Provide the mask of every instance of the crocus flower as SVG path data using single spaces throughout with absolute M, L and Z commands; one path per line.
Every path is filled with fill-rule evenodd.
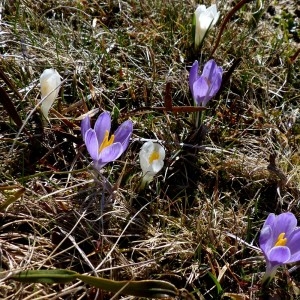
M 88 116 L 83 119 L 81 123 L 81 133 L 84 141 L 86 145 L 88 151 L 90 155 L 93 160 L 94 167 L 99 170 L 105 165 L 110 162 L 118 159 L 128 146 L 133 129 L 133 125 L 132 121 L 128 120 L 122 123 L 118 128 L 113 135 L 110 135 L 111 123 L 111 118 L 109 112 L 102 112 L 96 121 L 94 128 L 91 128 L 90 117 Z
M 139 153 L 139 158 L 141 167 L 143 174 L 142 182 L 140 188 L 143 189 L 147 183 L 149 183 L 158 172 L 163 168 L 165 155 L 165 151 L 164 147 L 157 143 L 151 142 L 153 141 L 149 141 L 145 143 L 144 143 Z
M 215 4 L 214 4 L 209 7 L 207 9 L 205 5 L 198 5 L 197 8 L 194 13 L 195 23 L 195 47 L 199 47 L 201 44 L 207 32 L 211 27 L 215 25 L 219 18 L 220 14 L 220 12 L 218 12 Z
M 60 75 L 58 73 L 55 69 L 47 69 L 45 70 L 44 70 L 40 78 L 41 92 L 41 97 L 43 100 L 41 106 L 41 110 L 45 118 L 48 119 L 48 115 L 50 108 L 57 97 L 59 92 L 59 87 L 61 83 Z
M 293 214 L 289 212 L 281 214 L 277 216 L 272 213 L 268 216 L 263 226 L 260 234 L 259 241 L 260 247 L 263 253 L 266 260 L 266 272 L 263 278 L 263 283 L 267 280 L 271 280 L 274 276 L 278 267 L 284 264 L 292 263 L 300 260 L 300 228 L 296 227 L 297 225 L 297 220 Z
M 201 75 L 198 74 L 198 70 L 199 66 L 198 61 L 194 62 L 190 70 L 189 77 L 189 84 L 192 95 L 195 102 L 198 105 L 206 106 L 206 105 L 211 98 L 214 97 L 220 88 L 222 80 L 222 68 L 217 66 L 216 62 L 211 58 L 204 66 L 203 71 Z

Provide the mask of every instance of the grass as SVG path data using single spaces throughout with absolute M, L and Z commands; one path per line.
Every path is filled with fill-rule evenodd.
M 300 167 L 299 162 L 299 58 L 292 59 L 299 46 L 299 20 L 295 2 L 288 5 L 264 1 L 259 15 L 256 1 L 247 2 L 227 23 L 214 57 L 224 71 L 222 91 L 208 103 L 200 133 L 193 125 L 191 113 L 162 112 L 153 108 L 164 106 L 167 81 L 172 83 L 171 94 L 173 106 L 194 106 L 188 86 L 188 71 L 196 58 L 203 65 L 210 57 L 222 20 L 234 5 L 233 1 L 218 1 L 221 19 L 208 34 L 200 51 L 193 51 L 192 30 L 192 15 L 196 7 L 195 1 L 68 1 L 2 1 L 0 46 L 2 71 L 9 80 L 11 87 L 1 77 L 0 81 L 22 120 L 27 121 L 22 132 L 4 106 L 1 110 L 0 135 L 0 200 L 1 208 L 0 231 L 1 267 L 3 271 L 61 268 L 117 280 L 159 279 L 168 281 L 197 299 L 262 299 L 267 296 L 293 300 L 299 298 L 299 274 L 282 267 L 269 287 L 263 288 L 260 281 L 265 270 L 265 263 L 261 252 L 252 246 L 258 246 L 259 231 L 268 213 L 291 211 L 299 218 Z M 89 168 L 90 160 L 80 133 L 80 116 L 97 108 L 93 121 L 103 109 L 112 112 L 114 129 L 129 117 L 134 123 L 133 139 L 127 151 L 119 160 L 104 167 L 100 176 Z M 134 299 L 98 290 L 81 282 L 69 284 L 26 284 L 2 279 L 0 293 L 6 299 Z M 164 167 L 147 189 L 138 191 L 141 174 L 138 158 L 142 138 L 162 140 L 167 153 Z M 63 117 L 52 111 L 49 124 L 44 126 L 36 105 L 40 101 L 39 78 L 44 68 L 56 68 L 64 82 L 54 107 Z

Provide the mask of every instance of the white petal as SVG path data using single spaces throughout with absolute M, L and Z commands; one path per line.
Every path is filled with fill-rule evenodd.
M 206 6 L 204 5 L 198 5 L 195 11 L 195 16 L 198 17 L 199 17 L 199 15 L 206 11 Z

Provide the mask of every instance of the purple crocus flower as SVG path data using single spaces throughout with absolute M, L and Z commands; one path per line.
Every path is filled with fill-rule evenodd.
M 194 62 L 190 70 L 189 77 L 189 84 L 192 95 L 195 102 L 198 105 L 206 106 L 206 105 L 211 98 L 214 97 L 220 88 L 222 80 L 222 68 L 217 66 L 216 62 L 211 58 L 204 66 L 203 71 L 201 75 L 198 74 L 199 65 L 197 60 Z
M 102 112 L 96 121 L 94 128 L 95 129 L 91 128 L 90 117 L 88 116 L 83 119 L 81 123 L 81 133 L 84 141 L 86 145 L 88 151 L 93 160 L 94 167 L 99 170 L 105 165 L 110 162 L 118 159 L 128 146 L 133 129 L 133 125 L 132 121 L 128 120 L 122 123 L 115 132 L 114 135 L 110 135 L 111 123 L 111 118 L 109 112 Z
M 264 224 L 260 234 L 259 241 L 260 247 L 265 257 L 266 261 L 266 272 L 263 279 L 263 283 L 266 279 L 271 280 L 274 276 L 278 267 L 284 264 L 292 263 L 300 260 L 300 228 L 296 227 L 297 225 L 297 220 L 295 216 L 290 212 L 286 212 L 276 216 L 272 213 L 268 216 Z

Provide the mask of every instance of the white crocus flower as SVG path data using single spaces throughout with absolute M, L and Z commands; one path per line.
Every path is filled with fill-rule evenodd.
M 215 4 L 214 4 L 209 7 L 207 9 L 205 5 L 198 5 L 198 6 L 194 13 L 195 21 L 195 47 L 199 47 L 201 44 L 205 36 L 207 31 L 213 26 L 215 25 L 219 18 L 220 14 L 221 13 L 217 11 L 217 8 Z
M 48 119 L 48 116 L 50 108 L 57 97 L 59 92 L 59 87 L 61 83 L 60 75 L 58 73 L 55 69 L 45 69 L 40 78 L 41 92 L 42 103 L 41 106 L 41 110 L 45 118 Z
M 149 183 L 158 172 L 163 168 L 165 155 L 165 151 L 164 147 L 157 143 L 151 142 L 153 141 L 149 141 L 145 143 L 142 145 L 139 155 L 140 163 L 143 174 L 142 182 L 140 188 L 141 189 L 143 189 L 147 183 Z

